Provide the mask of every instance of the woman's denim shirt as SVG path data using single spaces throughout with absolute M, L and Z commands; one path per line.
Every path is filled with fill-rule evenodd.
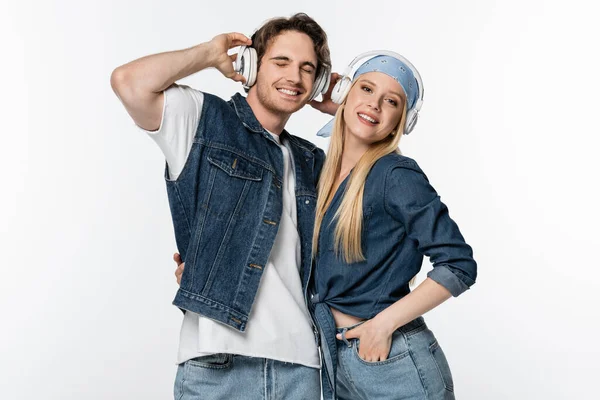
M 427 276 L 446 288 L 454 296 L 458 296 L 475 283 L 477 270 L 471 247 L 466 243 L 456 223 L 451 219 L 447 208 L 415 161 L 394 152 L 378 160 L 370 172 L 365 183 L 363 202 L 363 221 L 362 244 L 365 261 L 348 264 L 343 261 L 343 257 L 334 250 L 334 234 L 337 221 L 333 217 L 341 202 L 348 177 L 339 187 L 323 219 L 310 287 L 312 310 L 320 330 L 324 351 L 331 347 L 335 348 L 335 327 L 329 306 L 355 317 L 370 319 L 410 292 L 409 282 L 420 270 L 424 255 L 428 256 L 433 264 L 433 268 Z M 326 365 L 337 359 L 332 353 L 330 358 L 324 353 Z

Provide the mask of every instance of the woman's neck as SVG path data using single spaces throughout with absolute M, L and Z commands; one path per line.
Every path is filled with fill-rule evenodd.
M 340 170 L 340 177 L 345 176 L 354 168 L 360 159 L 365 153 L 368 150 L 369 146 L 363 143 L 358 140 L 352 135 L 347 135 L 345 131 L 344 136 L 345 138 L 344 143 L 341 163 Z

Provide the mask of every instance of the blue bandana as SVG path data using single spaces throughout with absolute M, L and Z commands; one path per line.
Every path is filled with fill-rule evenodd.
M 407 102 L 407 111 L 413 108 L 418 98 L 418 94 L 419 90 L 417 81 L 414 76 L 412 70 L 405 64 L 399 60 L 391 56 L 381 55 L 373 58 L 362 64 L 356 71 L 352 80 L 356 80 L 357 77 L 368 72 L 381 72 L 395 79 L 401 86 L 406 94 Z
M 411 110 L 415 105 L 419 96 L 419 90 L 418 83 L 411 69 L 405 64 L 394 57 L 383 55 L 379 55 L 363 63 L 356 71 L 353 76 L 353 82 L 360 75 L 370 72 L 381 72 L 395 79 L 401 86 L 406 94 L 407 102 L 407 112 Z M 318 131 L 317 136 L 324 137 L 329 137 L 333 129 L 335 119 L 333 119 Z

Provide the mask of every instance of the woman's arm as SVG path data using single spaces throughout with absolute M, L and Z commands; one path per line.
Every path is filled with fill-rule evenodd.
M 450 217 L 447 208 L 442 202 L 422 171 L 413 160 L 406 160 L 389 169 L 386 177 L 384 193 L 384 204 L 389 215 L 403 224 L 406 231 L 406 240 L 412 240 L 421 254 L 429 257 L 434 267 L 428 274 L 428 278 L 410 293 L 387 308 L 365 323 L 347 332 L 346 338 L 360 338 L 359 355 L 367 361 L 378 361 L 386 359 L 390 350 L 392 334 L 398 328 L 431 310 L 451 297 L 460 295 L 476 282 L 477 266 L 472 256 L 472 249 L 465 241 L 456 224 Z
M 452 296 L 446 288 L 430 278 L 426 278 L 423 282 L 410 293 L 382 311 L 372 319 L 346 333 L 346 339 L 360 338 L 359 356 L 366 361 L 373 362 L 386 360 L 390 351 L 392 334 L 397 329 L 441 304 Z M 341 339 L 340 334 L 337 339 Z

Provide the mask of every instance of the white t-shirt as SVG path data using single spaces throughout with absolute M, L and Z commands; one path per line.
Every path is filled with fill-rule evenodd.
M 281 144 L 279 135 L 271 134 L 282 150 L 284 164 L 282 217 L 272 250 L 263 274 L 245 332 L 240 332 L 223 324 L 189 311 L 185 314 L 181 330 L 178 359 L 178 363 L 200 356 L 218 353 L 227 353 L 266 358 L 320 368 L 320 361 L 309 314 L 304 301 L 300 273 L 301 251 L 297 223 L 295 188 L 295 176 L 293 159 L 286 143 Z M 200 118 L 204 96 L 202 92 L 183 85 L 173 85 L 165 91 L 162 120 L 158 131 L 146 131 L 156 142 L 165 156 L 169 170 L 169 179 L 176 180 L 182 171 L 190 151 Z

